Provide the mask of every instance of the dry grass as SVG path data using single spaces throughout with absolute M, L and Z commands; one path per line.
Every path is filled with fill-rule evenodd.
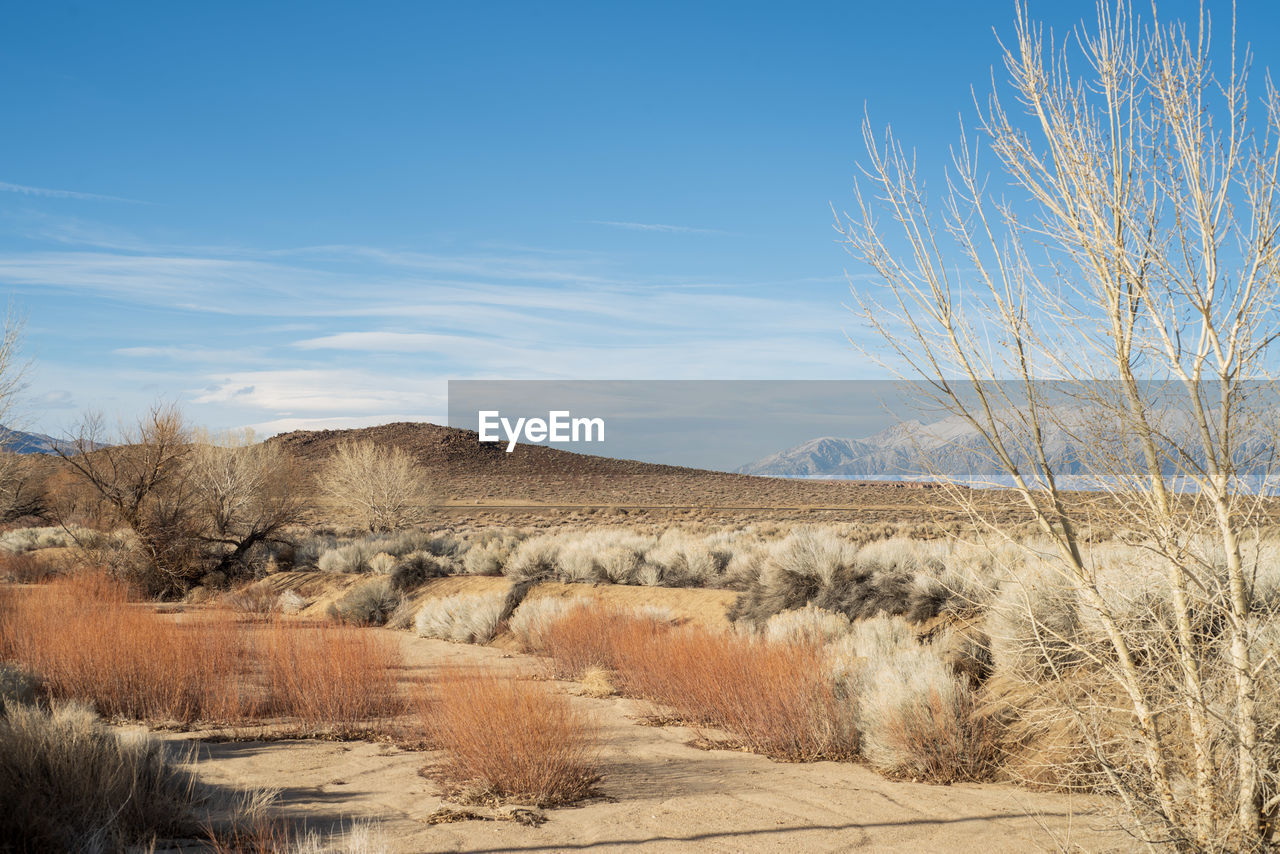
M 191 776 L 178 768 L 159 745 L 143 736 L 114 734 L 84 707 L 73 704 L 56 708 L 52 713 L 16 703 L 0 714 L 0 849 L 7 851 L 51 851 L 84 852 L 131 850 L 129 846 L 144 844 L 156 836 L 191 834 L 197 827 L 196 807 L 208 798 Z
M 555 693 L 546 684 L 514 679 L 485 671 L 470 672 L 455 669 L 442 672 L 423 722 L 433 743 L 443 751 L 444 757 L 429 772 L 446 784 L 454 797 L 473 802 L 512 801 L 547 806 L 571 803 L 590 796 L 598 779 L 597 726 L 585 712 L 573 706 L 567 697 Z
M 399 712 L 401 700 L 395 676 L 399 661 L 398 650 L 389 638 L 340 626 L 310 626 L 290 622 L 244 623 L 224 614 L 179 622 L 129 602 L 124 587 L 100 576 L 78 575 L 29 590 L 0 590 L 0 655 L 39 675 L 54 697 L 91 701 L 102 715 L 159 722 L 230 722 L 292 716 L 307 729 L 335 727 L 340 731 L 361 722 Z

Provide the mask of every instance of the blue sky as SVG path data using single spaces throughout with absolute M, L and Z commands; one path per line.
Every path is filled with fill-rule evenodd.
M 939 167 L 998 56 L 993 27 L 1008 34 L 1012 2 L 903 2 L 891 3 L 237 3 L 7 4 L 0 39 L 0 287 L 27 318 L 27 353 L 33 360 L 26 426 L 61 433 L 90 408 L 124 418 L 158 399 L 181 401 L 195 421 L 216 428 L 256 424 L 262 431 L 444 416 L 447 379 L 854 379 L 879 375 L 845 338 L 862 334 L 847 304 L 846 256 L 836 242 L 829 205 L 844 206 L 855 174 L 863 106 Z M 1241 0 L 1238 18 L 1261 66 L 1279 66 L 1280 13 L 1263 0 Z M 1092 13 L 1092 2 L 1032 3 L 1036 15 L 1059 30 Z M 1164 3 L 1162 15 L 1195 9 L 1191 2 Z

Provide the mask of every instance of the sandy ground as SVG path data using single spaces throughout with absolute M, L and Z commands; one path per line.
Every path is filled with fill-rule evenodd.
M 686 728 L 641 725 L 647 707 L 633 700 L 574 698 L 592 711 L 603 729 L 601 798 L 577 807 L 548 811 L 546 823 L 536 828 L 499 820 L 428 825 L 426 818 L 446 803 L 419 770 L 433 755 L 380 744 L 307 741 L 199 742 L 197 768 L 202 779 L 223 785 L 281 788 L 280 807 L 310 828 L 333 834 L 360 817 L 380 821 L 395 852 L 430 852 L 715 851 L 719 852 L 972 851 L 988 854 L 1042 850 L 1130 851 L 1130 839 L 1109 827 L 1107 801 L 1046 794 L 995 784 L 939 786 L 888 781 L 861 765 L 842 763 L 789 764 L 735 751 L 697 749 L 686 744 L 695 734 Z M 409 667 L 426 671 L 445 663 L 493 666 L 514 673 L 538 673 L 540 661 L 493 648 L 457 645 L 394 633 L 403 645 Z M 178 742 L 197 735 L 168 733 L 162 737 Z M 573 683 L 560 683 L 561 690 L 575 692 Z

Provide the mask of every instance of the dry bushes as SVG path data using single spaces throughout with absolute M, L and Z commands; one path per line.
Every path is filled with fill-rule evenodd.
M 0 654 L 41 677 L 53 697 L 90 700 L 101 714 L 153 721 L 229 722 L 280 716 L 296 717 L 307 729 L 342 728 L 398 711 L 399 693 L 394 676 L 400 658 L 393 641 L 377 635 L 336 626 L 309 626 L 281 622 L 247 624 L 217 616 L 179 622 L 128 602 L 122 586 L 98 576 L 79 575 L 27 590 L 0 590 Z
M 589 601 L 582 597 L 567 599 L 548 597 L 523 600 L 511 616 L 508 627 L 523 649 L 527 651 L 542 649 L 545 645 L 545 636 L 551 626 L 572 609 Z
M 747 748 L 766 755 L 796 760 L 849 757 L 855 752 L 857 739 L 849 704 L 841 702 L 824 671 L 822 647 L 812 644 L 780 644 L 692 627 L 674 627 L 658 618 L 597 606 L 577 606 L 543 632 L 542 651 L 551 657 L 558 677 L 576 678 L 595 667 L 614 671 L 621 692 L 667 707 L 692 724 L 724 729 Z
M 255 651 L 261 658 L 260 665 L 265 693 L 270 702 L 266 711 L 273 716 L 293 718 L 309 730 L 331 730 L 341 733 L 354 732 L 376 720 L 400 714 L 406 706 L 396 678 L 402 658 L 394 641 L 377 634 L 348 627 L 320 626 L 299 626 L 286 623 L 274 623 L 256 632 L 253 641 Z
M 516 801 L 545 807 L 575 802 L 591 795 L 598 779 L 597 725 L 565 696 L 554 693 L 545 685 L 485 672 L 466 672 L 454 669 L 441 673 L 423 722 L 433 743 L 443 751 L 444 758 L 429 770 L 448 786 L 454 797 L 468 801 Z
M 889 775 L 938 783 L 987 779 L 999 758 L 997 722 L 979 712 L 974 694 L 932 650 L 919 648 L 898 653 L 868 667 L 860 681 L 857 702 L 863 753 L 873 767 Z
M 461 643 L 487 643 L 496 635 L 505 611 L 507 594 L 502 592 L 463 594 L 425 601 L 415 617 L 415 629 L 418 636 L 436 638 Z
M 385 625 L 391 615 L 401 604 L 402 598 L 387 578 L 375 578 L 356 585 L 331 606 L 330 613 L 334 618 L 343 623 L 359 626 L 376 626 Z
M 119 850 L 147 843 L 156 836 L 191 835 L 197 828 L 195 809 L 203 798 L 192 777 L 174 766 L 158 744 L 140 735 L 112 733 L 86 708 L 73 704 L 57 707 L 51 714 L 27 705 L 11 704 L 0 715 L 0 819 L 0 850 L 85 852 Z
M 765 624 L 764 633 L 765 638 L 773 642 L 795 643 L 799 642 L 823 644 L 834 640 L 848 633 L 851 628 L 851 622 L 848 617 L 808 605 L 800 609 L 781 612 L 770 617 Z
M 6 553 L 0 552 L 0 579 L 6 579 L 12 583 L 27 584 L 40 583 L 53 577 L 56 573 L 52 568 L 29 553 Z
M 247 649 L 242 632 L 229 621 L 207 621 L 185 625 L 161 618 L 128 601 L 125 587 L 101 576 L 77 575 L 35 589 L 0 591 L 0 655 L 41 676 L 56 697 L 90 700 L 102 715 L 162 721 L 239 718 L 252 706 L 252 698 L 237 678 Z
M 861 549 L 830 528 L 798 528 L 763 552 L 756 564 L 734 570 L 745 579 L 745 590 L 729 612 L 730 619 L 761 628 L 775 614 L 811 605 L 857 620 L 884 614 L 906 616 L 911 622 L 921 622 L 939 614 L 947 604 L 952 592 L 938 579 L 946 567 L 938 557 L 905 541 L 889 541 L 869 544 Z
M 584 602 L 568 608 L 560 618 L 551 620 L 541 632 L 540 646 L 535 646 L 534 650 L 550 656 L 556 677 L 567 679 L 575 679 L 592 667 L 623 672 L 623 656 L 634 657 L 634 651 L 649 649 L 657 635 L 667 629 L 660 620 L 620 608 Z

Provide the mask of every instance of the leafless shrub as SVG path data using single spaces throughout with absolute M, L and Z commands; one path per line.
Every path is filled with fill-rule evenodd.
M 367 440 L 358 442 L 344 441 L 338 445 L 320 482 L 322 490 L 342 507 L 348 509 L 357 523 L 371 531 L 393 531 L 420 523 L 425 516 L 427 500 L 427 484 L 421 467 L 405 452 L 397 447 L 384 447 Z
M 487 672 L 471 673 L 454 670 L 441 675 L 424 721 L 433 742 L 441 746 L 445 758 L 429 771 L 447 784 L 454 797 L 470 801 L 513 801 L 546 807 L 571 803 L 589 796 L 600 777 L 597 753 L 598 727 L 590 717 L 546 685 Z

